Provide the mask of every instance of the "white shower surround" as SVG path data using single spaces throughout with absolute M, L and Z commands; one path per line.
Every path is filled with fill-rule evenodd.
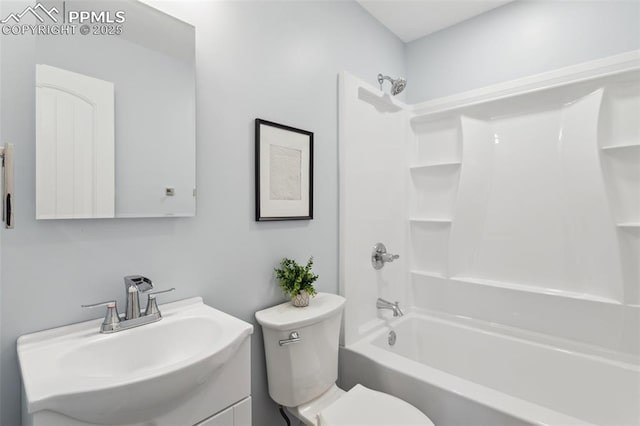
M 603 358 L 622 359 L 638 386 L 640 350 L 640 283 L 638 265 L 640 250 L 640 147 L 640 51 L 620 55 L 416 105 L 406 105 L 344 72 L 340 79 L 340 291 L 347 299 L 343 338 L 346 364 L 375 333 L 385 333 L 391 323 L 374 308 L 377 296 L 399 301 L 411 311 L 441 313 L 454 319 L 469 318 L 544 336 L 557 349 L 581 354 L 595 350 Z M 380 240 L 393 252 L 400 252 L 401 259 L 377 272 L 369 265 L 369 249 Z M 516 416 L 534 424 L 540 420 L 533 417 Z M 376 351 L 360 351 L 360 355 L 371 358 Z M 561 406 L 552 408 L 566 415 L 568 408 Z M 425 347 L 445 344 L 434 340 Z M 503 345 L 507 352 L 516 346 Z M 418 334 L 408 340 L 421 340 Z

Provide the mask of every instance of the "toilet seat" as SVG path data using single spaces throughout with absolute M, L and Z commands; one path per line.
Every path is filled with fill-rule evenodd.
M 372 390 L 358 384 L 318 414 L 318 426 L 354 426 L 358 425 L 411 426 L 434 426 L 433 422 L 424 414 L 414 406 L 400 399 L 388 394 Z

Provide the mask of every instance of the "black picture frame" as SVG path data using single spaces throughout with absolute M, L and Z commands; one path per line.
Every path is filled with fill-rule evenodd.
M 313 167 L 314 133 L 304 130 L 262 119 L 255 118 L 255 220 L 259 222 L 268 221 L 313 220 Z M 278 157 L 273 154 L 272 145 L 289 155 Z M 273 163 L 284 164 L 289 167 L 281 167 L 282 172 L 278 172 L 277 166 Z M 281 184 L 274 190 L 274 179 Z M 300 168 L 297 167 L 298 155 Z M 297 178 L 297 170 L 301 175 Z M 278 145 L 281 139 L 283 145 Z M 276 161 L 277 157 L 284 159 Z M 279 175 L 286 175 L 279 179 Z M 299 189 L 299 198 L 296 197 Z

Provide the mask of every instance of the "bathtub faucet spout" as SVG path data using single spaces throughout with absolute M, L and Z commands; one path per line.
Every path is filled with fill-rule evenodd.
M 379 309 L 388 309 L 393 311 L 393 316 L 396 317 L 403 316 L 403 312 L 401 310 L 397 301 L 394 303 L 385 300 L 381 298 L 378 298 L 376 302 L 376 308 Z

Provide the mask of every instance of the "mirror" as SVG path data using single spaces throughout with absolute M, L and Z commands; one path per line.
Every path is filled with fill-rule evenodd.
M 56 12 L 59 21 L 76 27 L 73 34 L 39 35 L 35 38 L 36 97 L 36 219 L 186 216 L 195 216 L 195 27 L 137 1 L 71 1 L 41 2 L 47 10 Z M 97 12 L 88 14 L 83 21 L 82 11 Z

